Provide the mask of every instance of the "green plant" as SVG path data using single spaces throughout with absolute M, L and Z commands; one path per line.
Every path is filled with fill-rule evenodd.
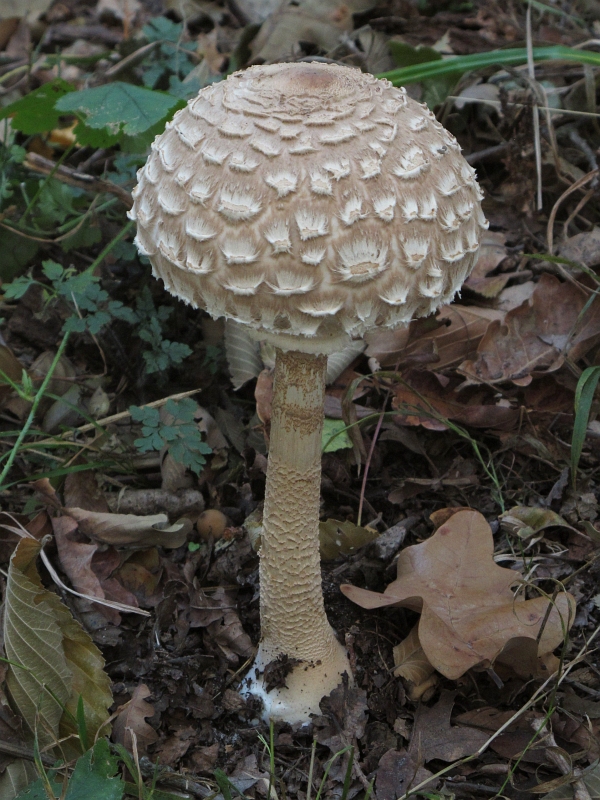
M 457 78 L 465 72 L 494 66 L 498 67 L 523 64 L 527 63 L 527 48 L 511 48 L 446 58 L 436 58 L 425 63 L 412 62 L 400 68 L 378 75 L 379 78 L 386 78 L 396 85 L 418 82 L 427 79 L 452 74 Z M 558 45 L 554 46 L 532 48 L 533 59 L 537 61 L 550 60 L 564 60 L 600 66 L 600 53 Z M 392 45 L 392 55 L 394 55 L 394 45 Z M 403 46 L 402 53 L 407 50 Z
M 199 82 L 194 80 L 183 83 L 183 79 L 189 74 L 194 67 L 192 56 L 196 53 L 197 46 L 195 42 L 183 42 L 182 38 L 184 31 L 184 23 L 176 23 L 164 17 L 158 17 L 151 20 L 143 27 L 142 32 L 149 43 L 153 43 L 157 45 L 142 63 L 144 85 L 154 90 L 164 77 L 169 79 L 169 92 L 184 99 L 196 94 L 200 87 Z
M 591 409 L 600 376 L 600 367 L 594 366 L 584 370 L 579 379 L 577 384 L 574 401 L 575 418 L 571 446 L 571 476 L 573 488 L 576 488 L 578 467 L 585 439 Z
M 129 411 L 133 420 L 142 424 L 142 436 L 133 442 L 140 452 L 160 451 L 167 444 L 169 452 L 175 460 L 198 474 L 206 463 L 205 455 L 211 454 L 212 450 L 203 440 L 194 418 L 197 411 L 197 404 L 189 398 L 178 401 L 170 400 L 165 404 L 165 411 L 173 421 L 162 422 L 159 410 L 154 408 L 130 406 Z
M 17 796 L 16 800 L 54 800 L 59 797 L 65 800 L 121 800 L 125 790 L 125 783 L 117 774 L 119 763 L 118 757 L 112 754 L 107 740 L 100 737 L 93 747 L 78 759 L 69 778 L 61 778 L 56 768 L 46 772 L 40 759 L 36 759 L 36 764 L 40 777 Z
M 145 287 L 137 298 L 135 310 L 131 311 L 128 321 L 137 326 L 136 335 L 151 346 L 142 353 L 147 373 L 163 372 L 172 366 L 180 363 L 193 352 L 187 344 L 166 340 L 163 335 L 162 324 L 172 315 L 174 308 L 162 305 L 156 308 L 149 288 Z

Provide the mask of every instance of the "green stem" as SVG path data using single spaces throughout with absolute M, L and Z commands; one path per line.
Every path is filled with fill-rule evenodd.
M 34 420 L 39 405 L 45 393 L 47 387 L 58 364 L 65 350 L 69 337 L 69 330 L 63 334 L 64 336 L 47 373 L 34 399 L 27 419 L 12 449 L 8 459 L 0 475 L 0 491 L 23 442 Z
M 115 237 L 109 242 L 92 263 L 84 272 L 92 273 L 98 265 L 102 262 L 105 257 L 120 240 L 122 240 L 135 223 L 133 221 L 129 221 Z
M 41 181 L 39 186 L 33 197 L 29 202 L 24 212 L 19 221 L 20 222 L 24 222 L 32 209 L 35 205 L 44 189 L 57 170 L 70 154 L 75 146 L 71 144 L 63 153 L 50 172 L 43 181 Z

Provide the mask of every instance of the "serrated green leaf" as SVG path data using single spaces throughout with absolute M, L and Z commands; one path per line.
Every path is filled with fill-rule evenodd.
M 168 117 L 175 108 L 184 105 L 180 100 L 169 95 L 122 82 L 114 82 L 103 86 L 72 92 L 62 97 L 55 106 L 58 110 L 84 116 L 86 127 L 96 129 L 105 129 L 113 136 L 124 134 L 131 137 L 142 134 Z
M 61 114 L 55 109 L 56 101 L 74 91 L 74 87 L 62 79 L 58 78 L 45 84 L 16 101 L 0 110 L 0 120 L 11 117 L 11 124 L 13 128 L 27 135 L 50 131 L 58 126 Z
M 40 746 L 50 745 L 59 738 L 77 732 L 76 716 L 78 700 L 82 696 L 88 734 L 92 739 L 108 719 L 108 709 L 112 703 L 109 678 L 103 670 L 104 660 L 89 636 L 75 620 L 56 594 L 45 589 L 37 573 L 36 560 L 42 546 L 36 539 L 21 539 L 10 561 L 6 591 L 4 623 L 5 650 L 9 661 L 21 667 L 8 666 L 7 687 L 13 702 L 23 719 L 32 739 L 36 736 Z M 63 742 L 63 752 L 74 751 L 74 740 Z
M 125 788 L 125 784 L 120 777 L 115 777 L 118 767 L 118 758 L 112 755 L 106 739 L 102 738 L 95 743 L 94 747 L 79 758 L 71 775 L 64 796 L 64 800 L 122 800 Z M 19 794 L 16 800 L 49 800 L 43 781 L 38 779 Z M 61 798 L 64 789 L 63 782 L 55 778 L 50 780 L 50 786 L 56 798 Z
M 65 800 L 121 800 L 126 786 L 120 777 L 115 777 L 118 767 L 118 759 L 111 754 L 107 739 L 101 738 L 96 743 L 92 749 L 79 758 L 70 780 Z

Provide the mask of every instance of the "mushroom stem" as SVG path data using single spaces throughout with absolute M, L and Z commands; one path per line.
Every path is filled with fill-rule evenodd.
M 303 352 L 277 350 L 275 371 L 270 444 L 260 557 L 260 601 L 262 638 L 254 665 L 259 673 L 272 661 L 282 655 L 299 661 L 285 679 L 287 686 L 266 691 L 264 678 L 258 675 L 249 690 L 263 699 L 266 718 L 282 718 L 289 722 L 308 721 L 310 713 L 319 713 L 319 701 L 339 684 L 343 673 L 351 674 L 346 651 L 338 641 L 326 617 L 321 582 L 319 546 L 319 511 L 322 437 L 327 357 Z

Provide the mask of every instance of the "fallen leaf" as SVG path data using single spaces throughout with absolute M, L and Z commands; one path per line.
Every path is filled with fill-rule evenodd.
M 436 759 L 448 762 L 454 761 L 475 753 L 488 739 L 487 734 L 481 731 L 458 726 L 451 726 L 450 721 L 452 708 L 454 704 L 455 692 L 443 690 L 437 704 L 430 708 L 422 704 L 417 708 L 408 753 L 413 760 L 421 763 Z
M 152 695 L 147 685 L 141 683 L 135 689 L 129 702 L 119 709 L 113 725 L 113 740 L 117 743 L 123 745 L 127 750 L 132 751 L 132 732 L 135 734 L 138 752 L 143 755 L 149 745 L 153 744 L 158 740 L 158 736 L 153 727 L 148 724 L 146 718 L 154 716 L 155 711 L 152 705 L 145 700 Z
M 296 0 L 292 3 L 287 0 L 281 0 L 278 7 L 263 24 L 252 44 L 253 61 L 270 63 L 283 61 L 297 55 L 299 50 L 299 42 L 308 42 L 325 51 L 333 49 L 338 43 L 343 33 L 352 31 L 353 25 L 352 14 L 367 10 L 375 4 L 370 0 L 350 0 L 346 3 L 335 0 Z
M 190 747 L 193 743 L 197 733 L 196 728 L 189 726 L 178 727 L 177 731 L 159 745 L 154 753 L 153 757 L 157 763 L 174 768 L 182 757 L 185 756 Z
M 529 600 L 515 599 L 511 588 L 520 579 L 514 571 L 500 567 L 493 560 L 493 535 L 484 517 L 476 511 L 467 510 L 456 513 L 426 541 L 402 550 L 398 560 L 398 578 L 381 594 L 349 585 L 341 585 L 341 590 L 350 600 L 368 609 L 394 605 L 420 612 L 419 638 L 425 654 L 433 666 L 447 678 L 456 679 L 477 664 L 491 664 L 509 641 L 517 636 L 535 640 L 544 619 L 545 624 L 538 648 L 538 655 L 552 652 L 563 639 L 563 626 L 570 627 L 574 617 L 574 599 L 565 592 L 558 593 L 547 619 L 548 600 L 542 596 Z
M 191 755 L 191 761 L 196 772 L 203 773 L 212 773 L 219 755 L 219 743 L 217 742 L 212 745 L 204 747 L 195 748 Z
M 36 568 L 36 561 L 41 549 L 41 543 L 31 538 L 23 538 L 11 558 L 7 581 L 4 626 L 5 647 L 8 660 L 25 668 L 9 667 L 7 687 L 14 706 L 20 713 L 30 733 L 31 740 L 35 736 L 41 746 L 54 744 L 59 738 L 77 732 L 72 722 L 76 718 L 79 696 L 83 699 L 88 735 L 92 741 L 98 731 L 106 725 L 112 698 L 109 679 L 103 668 L 104 662 L 100 653 L 87 634 L 56 595 L 43 587 Z M 78 752 L 75 743 L 63 742 L 62 747 Z
M 394 668 L 394 676 L 403 678 L 410 683 L 417 687 L 429 679 L 435 671 L 435 669 L 428 660 L 421 646 L 418 636 L 418 626 L 415 626 L 404 640 L 393 648 Z
M 499 430 L 509 430 L 515 426 L 519 419 L 519 411 L 514 408 L 476 402 L 481 398 L 476 395 L 469 397 L 468 393 L 455 393 L 447 386 L 443 385 L 434 373 L 415 370 L 411 370 L 403 374 L 403 380 L 395 386 L 392 407 L 404 413 L 397 419 L 408 425 L 420 425 L 431 430 L 446 430 L 444 418 L 474 427 L 483 428 L 493 428 Z
M 244 631 L 236 610 L 228 609 L 224 612 L 221 620 L 210 623 L 207 627 L 207 632 L 210 637 L 218 646 L 231 664 L 237 664 L 240 656 L 245 659 L 252 657 L 255 653 L 255 649 L 250 638 Z
M 544 744 L 538 741 L 532 745 L 532 721 L 544 718 L 537 711 L 527 711 L 507 727 L 505 731 L 493 740 L 489 747 L 503 757 L 511 759 L 517 757 L 525 761 L 542 764 L 548 763 L 546 758 L 547 748 Z M 455 717 L 454 723 L 475 728 L 485 733 L 486 737 L 502 728 L 514 715 L 514 711 L 500 711 L 494 707 L 485 707 L 469 711 Z
M 472 383 L 484 382 L 493 384 L 510 381 L 517 382 L 531 380 L 532 373 L 546 373 L 560 369 L 566 356 L 576 361 L 600 341 L 600 302 L 596 298 L 582 315 L 590 294 L 571 283 L 564 283 L 554 276 L 543 273 L 530 299 L 506 314 L 503 322 L 497 320 L 490 324 L 478 347 L 477 359 L 464 361 L 458 369 Z
M 66 476 L 63 495 L 64 499 L 64 505 L 70 507 L 78 507 L 88 511 L 101 512 L 108 512 L 109 508 L 107 502 L 103 493 L 99 487 L 95 477 L 95 473 L 91 470 L 72 472 Z
M 341 521 L 333 519 L 319 522 L 319 542 L 321 558 L 325 560 L 331 560 L 336 558 L 340 555 L 348 555 L 378 538 L 379 532 L 375 529 L 358 526 L 349 521 Z
M 100 600 L 107 598 L 98 576 L 92 568 L 92 560 L 98 549 L 98 544 L 78 541 L 74 535 L 77 530 L 77 523 L 71 516 L 56 517 L 51 520 L 61 565 L 69 579 L 74 589 L 89 596 L 96 597 Z M 99 604 L 93 607 L 101 613 L 114 625 L 120 625 L 121 617 L 117 610 Z
M 480 244 L 480 254 L 474 269 L 465 282 L 464 286 L 482 296 L 488 298 L 496 297 L 504 288 L 510 278 L 510 274 L 504 274 L 488 277 L 489 273 L 493 272 L 508 255 L 506 244 L 507 234 L 500 232 L 486 231 Z M 486 88 L 489 84 L 484 84 L 482 88 Z
M 418 785 L 432 777 L 432 773 L 415 762 L 406 750 L 392 750 L 387 751 L 381 758 L 378 763 L 376 779 L 377 800 L 392 800 L 405 795 L 410 788 Z M 439 784 L 439 779 L 433 779 L 427 783 L 424 791 L 433 791 Z
M 183 518 L 171 525 L 166 514 L 143 516 L 95 512 L 75 507 L 64 508 L 66 513 L 77 521 L 80 531 L 91 538 L 104 544 L 145 549 L 154 545 L 174 549 L 184 544 L 193 526 L 189 519 Z
M 355 739 L 360 739 L 364 736 L 367 721 L 368 709 L 366 691 L 355 686 L 350 686 L 347 677 L 326 697 L 321 700 L 320 706 L 324 716 L 314 718 L 315 732 L 315 737 L 319 743 L 325 745 L 334 753 L 345 747 Z
M 368 332 L 365 337 L 368 344 L 366 355 L 371 358 L 375 358 L 382 367 L 393 367 L 399 362 L 403 364 L 419 362 L 419 355 L 434 354 L 425 362 L 434 364 L 436 369 L 442 370 L 475 356 L 478 345 L 491 321 L 503 319 L 504 313 L 495 309 L 467 306 L 451 305 L 443 308 L 433 320 L 427 319 L 428 327 L 424 326 L 423 320 L 414 320 L 408 327 L 394 330 L 374 329 Z M 426 349 L 428 344 L 434 347 L 430 350 Z
M 549 528 L 557 527 L 580 533 L 571 526 L 558 514 L 549 509 L 532 507 L 517 506 L 501 514 L 500 518 L 502 529 L 522 539 L 527 539 Z
M 600 262 L 600 226 L 595 226 L 590 232 L 584 232 L 570 237 L 560 244 L 557 250 L 558 254 L 563 258 L 583 264 L 590 268 L 597 266 Z

